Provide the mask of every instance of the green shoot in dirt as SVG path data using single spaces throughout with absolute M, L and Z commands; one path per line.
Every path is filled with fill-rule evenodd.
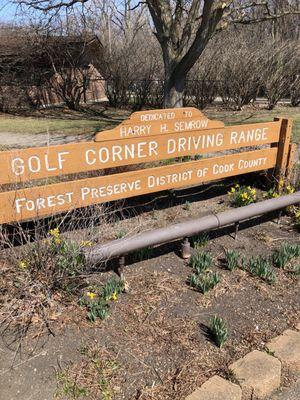
M 295 264 L 297 265 L 293 265 L 289 271 L 290 274 L 291 272 L 291 274 L 296 276 L 300 276 L 300 264 Z
M 255 257 L 257 258 L 252 257 L 250 258 L 248 266 L 249 271 L 252 275 L 257 276 L 264 280 L 268 283 L 271 284 L 275 282 L 276 278 L 276 276 L 269 259 L 262 256 Z
M 62 396 L 68 399 L 76 400 L 80 398 L 85 397 L 89 394 L 88 388 L 79 385 L 76 380 L 70 379 L 64 371 L 61 371 L 56 374 L 57 383 L 60 389 L 57 393 L 55 397 L 62 397 Z
M 205 246 L 208 244 L 209 240 L 209 235 L 206 233 L 200 233 L 200 234 L 192 238 L 191 243 L 192 241 L 192 246 L 193 246 L 195 250 L 200 250 L 200 248 Z
M 187 200 L 183 206 L 183 209 L 186 211 L 191 211 L 191 203 L 188 201 Z
M 227 340 L 229 335 L 227 324 L 225 322 L 222 318 L 216 315 L 214 315 L 211 320 L 209 330 L 212 338 L 215 343 L 219 348 L 223 347 Z
M 118 295 L 124 291 L 124 281 L 112 278 L 100 289 L 96 287 L 90 287 L 88 291 L 84 294 L 82 298 L 80 299 L 79 304 L 86 307 L 87 311 L 87 317 L 91 322 L 95 322 L 97 318 L 104 320 L 109 314 L 109 301 L 115 301 L 118 299 Z
M 295 258 L 296 258 L 300 257 L 300 245 L 288 243 L 284 242 L 279 249 L 275 250 L 272 256 L 272 260 L 275 267 L 284 269 L 288 263 L 289 263 Z
M 191 274 L 188 280 L 189 285 L 195 289 L 203 294 L 207 293 L 207 292 L 215 287 L 220 281 L 220 279 L 219 274 L 209 271 L 209 272 L 198 274 Z
M 114 398 L 114 387 L 113 380 L 119 367 L 118 363 L 114 359 L 108 358 L 109 356 L 100 347 L 92 346 L 88 346 L 80 350 L 81 356 L 81 361 L 71 363 L 65 368 L 60 370 L 56 373 L 57 385 L 57 389 L 55 394 L 55 398 L 67 400 L 76 400 L 81 398 L 111 400 Z
M 237 268 L 238 268 L 239 265 L 240 253 L 234 250 L 226 250 L 225 253 L 225 258 L 226 268 L 231 271 L 232 271 Z
M 117 300 L 118 295 L 124 291 L 124 281 L 119 279 L 112 278 L 105 284 L 102 290 L 102 296 L 105 300 L 106 301 L 113 300 Z
M 193 254 L 190 258 L 189 264 L 195 273 L 199 274 L 206 271 L 211 267 L 213 258 L 212 257 L 211 253 L 207 252 L 199 251 L 197 253 Z
M 153 253 L 153 248 L 149 247 L 146 247 L 141 249 L 134 254 L 134 258 L 136 262 L 137 262 L 141 261 L 146 260 L 152 257 Z
M 125 229 L 121 229 L 117 231 L 115 235 L 116 239 L 120 239 L 126 236 L 127 232 Z

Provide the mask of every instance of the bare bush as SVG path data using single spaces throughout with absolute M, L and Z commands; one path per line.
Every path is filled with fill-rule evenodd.
M 221 47 L 222 51 L 219 52 L 219 58 L 218 62 L 219 68 L 219 72 L 218 93 L 222 100 L 223 104 L 236 110 L 240 110 L 246 105 L 255 100 L 260 86 L 260 55 L 256 41 L 249 39 L 249 33 L 241 32 L 234 38 L 232 36 L 224 38 L 225 42 Z
M 293 81 L 292 80 L 299 70 L 299 65 L 298 58 L 295 56 L 300 48 L 298 43 L 289 42 L 281 43 L 272 42 L 264 45 L 261 50 L 262 56 L 261 55 L 262 65 L 262 75 L 261 79 L 263 92 L 267 99 L 267 106 L 269 110 L 273 109 L 280 99 L 288 95 L 292 89 L 293 85 Z
M 291 105 L 294 107 L 296 107 L 300 105 L 300 66 L 299 67 L 299 74 L 296 75 L 291 85 L 290 92 Z M 300 65 L 300 60 L 299 59 L 299 63 Z
M 184 105 L 192 105 L 197 107 L 203 109 L 208 105 L 213 103 L 218 93 L 217 94 L 218 86 L 217 88 L 218 75 L 219 71 L 212 59 L 216 59 L 218 57 L 216 54 L 216 50 L 213 44 L 210 46 L 208 46 L 203 55 L 195 65 L 188 75 L 188 79 L 186 84 L 186 88 L 184 100 Z

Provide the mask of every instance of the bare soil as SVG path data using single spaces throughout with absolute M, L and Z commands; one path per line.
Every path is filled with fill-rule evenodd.
M 268 255 L 284 241 L 300 243 L 299 233 L 292 227 L 290 218 L 285 215 L 277 225 L 276 214 L 241 225 L 237 240 L 234 239 L 233 228 L 211 232 L 209 242 L 203 249 L 213 252 L 214 260 L 213 269 L 221 274 L 221 281 L 215 288 L 205 295 L 195 292 L 186 283 L 191 269 L 179 256 L 180 243 L 174 243 L 156 248 L 150 258 L 135 263 L 134 257 L 128 257 L 125 276 L 129 289 L 113 304 L 110 315 L 106 320 L 93 323 L 87 322 L 83 310 L 74 304 L 62 308 L 61 313 L 53 317 L 51 328 L 55 335 L 34 337 L 34 329 L 21 352 L 16 352 L 16 343 L 10 335 L 3 334 L 0 349 L 0 400 L 49 400 L 54 398 L 55 393 L 61 398 L 67 399 L 84 398 L 88 399 L 145 400 L 181 400 L 214 374 L 230 377 L 229 364 L 253 349 L 264 350 L 266 342 L 271 338 L 296 325 L 300 318 L 299 280 L 294 276 L 276 269 L 277 281 L 272 286 L 242 270 L 227 271 L 223 266 L 224 249 L 236 249 L 246 256 L 257 255 Z M 128 213 L 124 219 L 99 227 L 100 240 L 113 239 L 121 229 L 127 234 L 152 227 L 162 226 L 189 218 L 223 210 L 229 207 L 226 188 L 223 184 L 219 191 L 203 190 L 198 195 L 196 189 L 176 192 L 171 198 L 160 198 L 139 210 L 137 204 L 130 203 L 135 212 Z M 209 320 L 215 314 L 220 315 L 229 324 L 230 338 L 221 350 L 211 341 L 208 332 Z M 67 383 L 76 381 L 83 390 L 81 396 L 76 397 L 74 391 L 66 389 Z M 103 282 L 115 273 L 109 271 L 91 276 L 91 281 Z M 283 386 L 289 385 L 296 377 L 285 369 L 282 382 Z M 57 389 L 56 371 L 62 374 L 64 384 Z M 94 367 L 99 364 L 104 365 L 100 370 Z M 86 348 L 92 349 L 93 356 Z

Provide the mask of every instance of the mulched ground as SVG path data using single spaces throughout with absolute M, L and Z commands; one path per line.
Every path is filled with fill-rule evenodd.
M 87 388 L 84 398 L 92 399 L 159 400 L 176 400 L 183 399 L 208 378 L 216 373 L 229 377 L 228 365 L 253 349 L 264 349 L 267 341 L 297 323 L 300 318 L 299 279 L 280 270 L 276 270 L 277 280 L 274 285 L 270 285 L 242 270 L 228 271 L 223 268 L 222 261 L 225 249 L 236 249 L 248 257 L 252 255 L 268 255 L 284 241 L 300 243 L 299 232 L 292 228 L 290 217 L 284 216 L 278 225 L 274 215 L 242 225 L 236 241 L 232 229 L 224 229 L 210 233 L 210 241 L 203 249 L 212 252 L 214 258 L 213 269 L 221 274 L 221 282 L 205 296 L 194 291 L 186 283 L 191 268 L 178 256 L 179 242 L 156 248 L 150 259 L 134 262 L 128 258 L 125 275 L 129 288 L 112 306 L 110 315 L 106 320 L 93 324 L 86 322 L 83 310 L 74 305 L 62 310 L 52 323 L 56 336 L 42 342 L 31 354 L 15 360 L 18 365 L 15 370 L 8 370 L 13 354 L 3 342 L 1 348 L 3 356 L 0 362 L 0 386 L 5 399 L 51 399 L 56 386 L 55 371 L 67 371 L 67 377 L 77 380 L 78 384 Z M 183 197 L 165 209 L 156 201 L 156 211 L 153 211 L 153 204 L 137 215 L 100 227 L 103 240 L 113 239 L 121 231 L 128 234 L 151 227 L 162 226 L 188 218 L 222 210 L 228 208 L 228 200 L 223 186 L 213 197 L 207 193 L 184 197 L 188 192 L 180 193 Z M 223 349 L 217 348 L 211 341 L 207 333 L 208 322 L 215 313 L 226 319 L 230 332 L 229 339 Z M 90 277 L 90 282 L 106 281 L 113 271 Z M 285 371 L 283 384 L 287 384 L 294 378 L 289 371 Z M 34 339 L 30 338 L 29 344 L 33 347 Z M 77 398 L 63 395 L 62 398 Z M 97 379 L 103 383 L 97 385 Z

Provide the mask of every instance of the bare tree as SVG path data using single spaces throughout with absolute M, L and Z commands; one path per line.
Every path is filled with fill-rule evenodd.
M 273 0 L 255 0 L 251 1 L 237 0 L 146 0 L 133 6 L 130 1 L 124 2 L 128 11 L 128 5 L 134 9 L 142 3 L 146 3 L 152 18 L 156 35 L 162 51 L 164 67 L 164 106 L 169 107 L 182 106 L 186 79 L 189 72 L 201 55 L 212 37 L 215 33 L 226 28 L 231 24 L 249 24 L 266 21 L 273 21 L 291 14 L 300 14 L 299 1 L 295 0 L 286 1 L 278 8 Z M 69 8 L 79 3 L 84 4 L 90 0 L 15 0 L 21 4 L 31 7 L 46 13 L 65 7 Z

